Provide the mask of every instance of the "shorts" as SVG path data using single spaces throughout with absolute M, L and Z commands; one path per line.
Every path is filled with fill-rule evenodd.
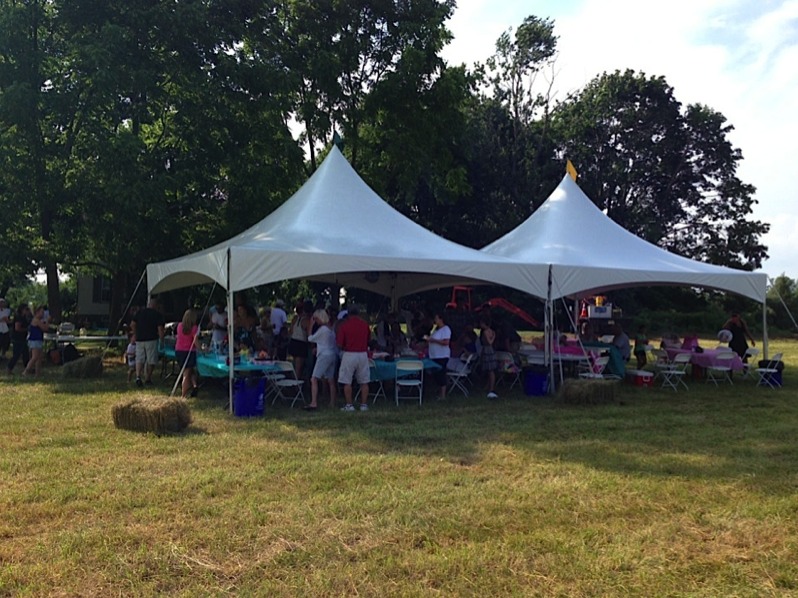
M 367 352 L 343 352 L 339 374 L 338 382 L 342 384 L 351 384 L 354 376 L 359 384 L 367 384 L 370 380 L 370 370 Z
M 324 352 L 317 355 L 315 364 L 312 373 L 312 377 L 318 379 L 326 378 L 327 379 L 334 379 L 335 369 L 337 362 L 337 352 Z
M 159 361 L 158 350 L 158 340 L 137 341 L 136 346 L 136 362 L 137 364 L 153 366 Z
M 42 340 L 27 340 L 29 349 L 43 349 L 44 343 Z
M 177 362 L 182 368 L 184 363 L 186 368 L 195 368 L 197 361 L 197 351 L 175 351 L 175 357 Z

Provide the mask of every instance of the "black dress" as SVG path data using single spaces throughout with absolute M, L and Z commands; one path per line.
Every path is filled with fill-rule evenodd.
M 749 347 L 746 341 L 744 328 L 732 322 L 725 327 L 732 333 L 732 339 L 729 343 L 729 347 L 742 358 Z

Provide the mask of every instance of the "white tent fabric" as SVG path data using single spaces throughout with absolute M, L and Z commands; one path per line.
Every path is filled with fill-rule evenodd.
M 504 257 L 531 265 L 552 265 L 551 299 L 576 295 L 582 296 L 624 287 L 655 285 L 683 285 L 725 290 L 764 303 L 766 295 L 767 277 L 765 273 L 744 271 L 708 264 L 678 256 L 637 237 L 610 219 L 589 199 L 569 175 L 565 175 L 560 184 L 542 205 L 525 221 L 513 230 L 481 250 L 487 254 Z
M 182 287 L 215 282 L 233 292 L 278 281 L 301 278 L 321 280 L 366 289 L 394 298 L 414 292 L 456 284 L 492 283 L 511 287 L 539 297 L 546 297 L 546 266 L 529 266 L 462 246 L 439 237 L 396 211 L 365 184 L 336 147 L 331 152 L 311 177 L 290 199 L 260 222 L 229 240 L 194 254 L 147 266 L 148 288 L 154 294 Z

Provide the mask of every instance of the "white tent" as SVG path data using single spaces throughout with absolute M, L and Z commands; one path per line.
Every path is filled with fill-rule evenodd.
M 490 255 L 500 256 L 530 265 L 548 265 L 550 269 L 550 286 L 547 304 L 546 334 L 548 339 L 552 312 L 553 300 L 568 296 L 583 296 L 625 287 L 659 285 L 677 285 L 710 288 L 727 291 L 753 299 L 763 304 L 764 355 L 768 352 L 765 304 L 767 285 L 767 274 L 744 271 L 708 264 L 675 255 L 632 234 L 605 215 L 584 193 L 567 173 L 559 185 L 539 208 L 519 226 L 481 250 Z
M 233 292 L 288 279 L 316 279 L 370 290 L 395 299 L 409 293 L 456 284 L 492 283 L 514 288 L 542 298 L 546 296 L 546 268 L 525 265 L 462 246 L 439 237 L 397 212 L 364 183 L 338 149 L 334 148 L 307 182 L 284 204 L 257 224 L 229 240 L 194 254 L 147 266 L 148 287 L 151 294 L 188 286 L 215 282 Z
M 551 265 L 552 284 L 551 299 L 567 296 L 591 294 L 623 287 L 657 285 L 684 285 L 725 290 L 764 303 L 766 295 L 767 275 L 763 273 L 737 270 L 696 261 L 673 254 L 634 235 L 603 214 L 569 176 L 565 175 L 560 184 L 541 206 L 519 226 L 481 250 L 487 254 L 504 257 L 531 265 Z

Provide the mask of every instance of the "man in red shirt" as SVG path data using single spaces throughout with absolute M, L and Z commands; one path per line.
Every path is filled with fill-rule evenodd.
M 359 316 L 359 307 L 354 305 L 349 308 L 348 316 L 339 324 L 336 335 L 336 343 L 343 352 L 339 372 L 338 382 L 344 385 L 344 393 L 346 404 L 341 410 L 351 412 L 356 410 L 353 404 L 352 391 L 352 381 L 354 376 L 360 385 L 360 411 L 368 411 L 368 405 L 370 370 L 368 360 L 368 346 L 371 335 L 369 324 Z

